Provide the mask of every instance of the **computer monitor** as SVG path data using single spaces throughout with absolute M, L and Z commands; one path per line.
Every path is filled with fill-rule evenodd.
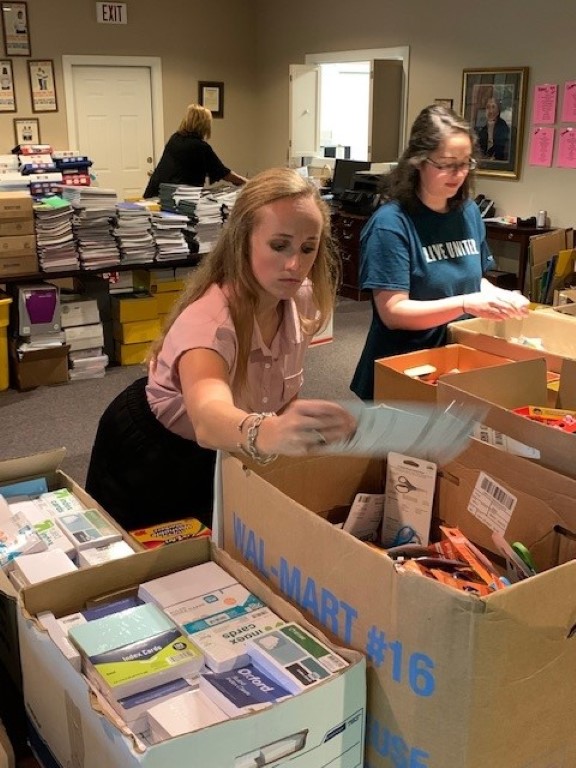
M 361 161 L 337 158 L 335 162 L 332 183 L 332 194 L 336 200 L 343 192 L 352 188 L 352 180 L 354 175 L 357 171 L 368 170 L 371 165 L 370 161 Z

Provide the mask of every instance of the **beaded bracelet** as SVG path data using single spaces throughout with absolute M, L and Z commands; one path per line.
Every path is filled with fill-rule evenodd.
M 241 442 L 237 442 L 237 447 L 246 455 L 260 465 L 266 465 L 277 459 L 278 454 L 261 454 L 256 445 L 259 429 L 265 418 L 277 415 L 273 412 L 264 412 L 260 413 L 253 413 L 249 414 L 242 420 L 238 426 L 240 433 L 244 425 L 249 418 L 253 418 L 247 430 L 247 442 L 245 447 Z

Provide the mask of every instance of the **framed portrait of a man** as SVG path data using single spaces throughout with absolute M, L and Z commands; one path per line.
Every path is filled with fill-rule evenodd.
M 522 150 L 528 74 L 528 67 L 519 68 L 477 69 L 464 70 L 463 75 L 462 100 L 462 114 L 472 126 L 476 134 L 479 153 L 478 175 L 515 179 L 519 179 Z

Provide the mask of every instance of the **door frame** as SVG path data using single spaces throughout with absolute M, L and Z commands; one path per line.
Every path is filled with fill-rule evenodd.
M 153 143 L 156 163 L 164 148 L 164 126 L 163 103 L 162 68 L 161 59 L 156 57 L 103 56 L 90 55 L 63 55 L 62 60 L 64 84 L 66 103 L 66 113 L 68 137 L 68 145 L 77 148 L 78 138 L 74 92 L 73 66 L 123 67 L 142 67 L 150 69 Z
M 400 46 L 375 49 L 367 49 L 307 54 L 305 56 L 305 63 L 309 65 L 315 65 L 345 62 L 364 61 L 371 61 L 375 59 L 390 59 L 403 60 L 404 88 L 402 102 L 402 107 L 399 154 L 403 151 L 407 137 L 408 94 L 409 90 L 409 61 L 410 51 L 409 46 Z

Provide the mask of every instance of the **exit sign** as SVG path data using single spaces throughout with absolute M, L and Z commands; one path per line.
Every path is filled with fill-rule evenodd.
M 127 7 L 126 3 L 115 3 L 97 2 L 97 23 L 114 24 L 127 24 Z

